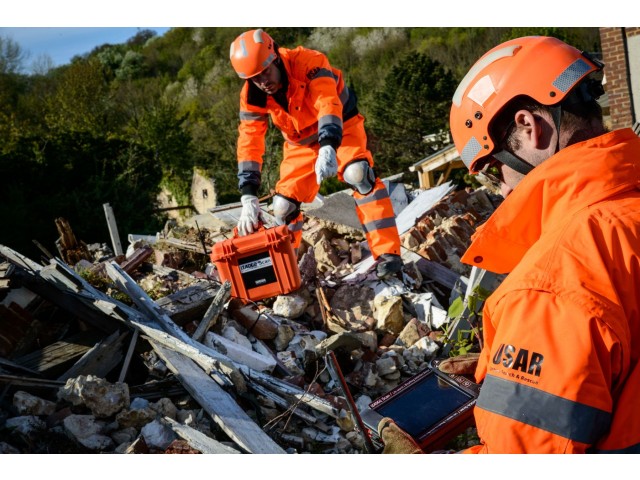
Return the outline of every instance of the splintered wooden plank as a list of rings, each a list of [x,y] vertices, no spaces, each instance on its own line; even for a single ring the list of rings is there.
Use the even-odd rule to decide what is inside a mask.
[[[191,360],[178,353],[152,342],[154,349],[177,376],[186,389],[211,417],[216,424],[235,442],[243,449],[250,453],[287,453],[272,440],[239,406],[228,393],[227,393],[200,368]]]
[[[129,347],[122,366],[118,381],[120,382],[124,382],[126,377],[133,353],[139,337],[139,330],[135,329],[132,335],[132,337],[129,343]]]
[[[148,258],[153,254],[153,249],[149,246],[144,246],[135,250],[132,255],[121,264],[122,269],[129,274],[135,270]]]
[[[175,433],[188,442],[190,446],[204,454],[241,454],[239,451],[223,444],[199,431],[187,425],[184,425],[177,422],[169,417],[164,417],[164,420],[168,423]]]
[[[202,318],[212,300],[216,295],[219,289],[214,285],[207,282],[198,282],[193,285],[161,298],[156,301],[157,305],[175,322],[179,324],[187,323],[195,318]]]
[[[0,254],[10,261],[16,265],[23,267],[33,272],[39,271],[42,267],[42,266],[21,254],[10,248],[0,244]]]
[[[191,339],[164,311],[161,307],[160,308],[137,283],[115,262],[111,262],[105,266],[106,272],[115,283],[120,290],[128,294],[138,308],[152,319],[158,322],[168,333],[185,342],[189,343]]]
[[[15,268],[13,264],[6,262],[0,262],[0,291],[8,289],[11,285],[11,276]]]
[[[127,332],[120,334],[116,331],[109,337],[99,342],[91,348],[66,372],[57,379],[63,381],[83,375],[94,375],[100,377],[105,377],[116,365],[120,363],[123,357],[123,347],[124,337],[129,333]]]
[[[231,284],[227,279],[223,284],[218,291],[193,335],[192,338],[197,341],[201,341],[205,334],[216,322],[226,303],[230,299]]]
[[[436,262],[429,260],[414,252],[401,247],[403,261],[408,262],[414,262],[423,277],[436,282],[448,288],[453,289],[461,276],[459,274]]]
[[[4,374],[0,374],[0,383],[9,383],[14,386],[23,386],[30,387],[47,388],[58,389],[63,386],[64,386],[64,382],[53,380],[41,379],[37,378],[13,375]]]
[[[41,373],[45,372],[57,366],[81,356],[91,349],[100,338],[100,334],[95,332],[84,332],[60,341],[56,342],[47,346],[42,349],[35,351],[21,357],[14,359],[15,363],[22,366]]]
[[[109,203],[104,203],[103,206],[113,247],[114,253],[117,255],[122,255],[123,253],[122,249],[115,216],[112,208]]]

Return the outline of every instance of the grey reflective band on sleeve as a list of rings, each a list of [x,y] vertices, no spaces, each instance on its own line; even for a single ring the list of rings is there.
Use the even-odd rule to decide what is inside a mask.
[[[475,137],[472,137],[467,143],[464,147],[462,152],[460,152],[461,158],[466,166],[469,167],[476,156],[482,149],[481,144],[477,141]]]
[[[340,100],[343,105],[344,105],[349,101],[350,97],[350,92],[346,84],[343,90],[339,95]]]
[[[337,81],[338,77],[330,70],[329,69],[321,68],[312,76],[311,75],[311,80],[318,78],[327,77],[332,78]]]
[[[287,226],[289,231],[293,232],[302,230],[303,226],[303,220],[299,220],[292,223],[289,223]]]
[[[532,387],[496,377],[488,374],[483,383],[476,406],[482,409],[555,434],[571,440],[591,445],[597,442],[609,428],[611,423],[611,413],[600,409],[566,399]]]
[[[240,111],[239,116],[240,120],[250,121],[254,120],[255,121],[267,121],[269,115],[255,112],[244,111]]]
[[[250,160],[246,160],[238,162],[238,171],[241,172],[260,172],[261,170],[260,165],[258,162]]]
[[[385,189],[380,189],[364,197],[359,199],[355,199],[356,206],[361,206],[368,203],[384,199],[389,197],[388,191],[384,188]]]
[[[324,115],[319,119],[318,123],[318,127],[321,128],[327,125],[332,124],[338,125],[341,129],[343,125],[342,119],[340,117],[332,115]]]
[[[384,218],[375,220],[362,225],[365,233],[368,233],[373,231],[391,227],[396,227],[395,217]]]
[[[559,90],[564,93],[571,89],[582,77],[593,68],[582,59],[578,59],[568,67],[553,81],[552,85]]]

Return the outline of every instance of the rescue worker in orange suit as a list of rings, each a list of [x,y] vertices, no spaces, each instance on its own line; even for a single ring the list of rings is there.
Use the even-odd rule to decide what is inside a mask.
[[[640,138],[629,128],[606,132],[597,99],[604,91],[598,78],[604,64],[557,39],[548,37],[527,37],[511,40],[492,49],[478,60],[456,90],[450,114],[450,127],[457,150],[472,174],[486,173],[500,183],[504,202],[477,231],[462,261],[496,273],[509,273],[483,305],[484,343],[474,376],[482,385],[474,412],[480,444],[467,449],[465,453],[640,453],[640,207]]]
[[[261,183],[261,171],[269,116],[284,137],[283,158],[273,201],[273,212],[278,225],[287,224],[296,248],[301,244],[303,217],[300,204],[313,201],[323,179],[335,176],[352,187],[358,216],[376,264],[377,276],[384,278],[401,271],[400,243],[394,213],[387,189],[374,172],[372,155],[368,149],[363,116],[358,113],[355,95],[345,85],[341,71],[331,66],[323,53],[301,47],[293,49],[280,48],[262,28],[240,34],[231,44],[230,57],[232,65],[239,77],[246,80],[240,95],[240,121],[237,148],[239,187],[241,194],[242,211],[238,224],[238,234],[248,235],[260,227],[261,213],[257,193]]]

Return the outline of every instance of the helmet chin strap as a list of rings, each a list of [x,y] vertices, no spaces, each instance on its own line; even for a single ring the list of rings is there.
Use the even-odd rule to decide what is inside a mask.
[[[557,140],[555,149],[554,154],[560,150],[560,130],[561,124],[562,108],[560,104],[550,107],[550,111],[556,129],[557,135]]]
[[[498,161],[506,165],[512,169],[523,175],[526,175],[535,167],[524,160],[510,152],[506,150],[502,150],[492,154]]]

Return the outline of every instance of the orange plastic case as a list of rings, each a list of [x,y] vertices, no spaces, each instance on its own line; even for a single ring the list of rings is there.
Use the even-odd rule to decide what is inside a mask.
[[[232,286],[231,294],[235,297],[255,301],[291,292],[299,288],[301,281],[296,255],[292,246],[290,234],[286,225],[269,228],[263,228],[247,236],[237,236],[217,243],[213,246],[210,258],[215,265],[222,281],[229,280]]]

